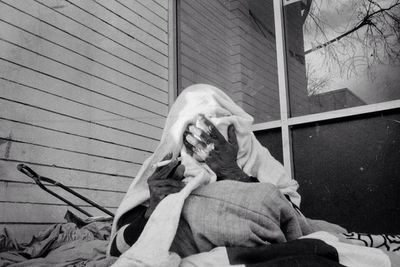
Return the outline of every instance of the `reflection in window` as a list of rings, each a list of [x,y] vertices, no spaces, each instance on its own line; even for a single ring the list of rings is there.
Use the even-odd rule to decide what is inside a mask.
[[[290,100],[292,116],[321,112],[398,99],[400,98],[400,67],[399,63],[400,55],[400,0],[338,0],[334,1],[320,0],[307,0],[294,3],[285,7],[286,29],[288,53]],[[292,13],[294,9],[301,9],[305,23],[301,23],[303,30],[303,40],[299,40],[299,35],[293,32]],[[305,58],[306,83],[302,89],[298,81],[300,74],[293,71],[294,65],[299,64],[295,60],[296,53]],[[292,45],[297,40],[296,48]]]
[[[179,91],[194,83],[206,83],[214,85],[224,90],[238,104],[254,117],[256,122],[262,122],[280,119],[280,115],[275,41],[273,9],[273,1],[255,0],[232,1],[228,0],[180,0],[178,4],[178,83]]]

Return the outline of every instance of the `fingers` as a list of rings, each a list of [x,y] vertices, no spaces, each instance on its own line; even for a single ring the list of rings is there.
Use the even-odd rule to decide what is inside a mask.
[[[199,133],[200,133],[201,136],[201,130],[196,127],[192,125],[191,125],[187,128],[193,131],[185,130],[183,137],[183,142],[188,152],[191,156],[198,154],[202,154],[202,150],[203,152],[206,148],[207,146],[206,143],[202,140],[198,139],[202,137],[197,138],[196,136],[197,135],[192,133],[192,131]]]
[[[184,165],[180,164],[181,165],[178,165],[176,169],[175,168],[174,172],[171,172],[172,174],[170,178],[176,180],[181,181],[184,177],[185,168]]]
[[[220,154],[214,156],[215,152],[224,152],[223,157],[231,158],[236,160],[238,148],[238,143],[235,128],[233,124],[229,125],[227,131],[227,139],[221,133],[204,115],[200,114],[198,122],[201,124],[197,127],[194,125],[189,125],[183,135],[183,142],[189,154],[198,161],[202,162],[211,157],[214,161],[216,157],[221,158]],[[226,158],[225,161],[229,161]],[[207,163],[208,165],[213,164]]]
[[[158,172],[166,177],[181,163],[179,161],[175,159],[166,165],[158,168],[157,169]]]
[[[166,179],[177,167],[180,163],[178,160],[174,160],[164,166],[158,167],[154,172],[148,179],[149,181],[154,180]],[[168,155],[163,159],[170,159],[170,156]]]
[[[236,133],[235,128],[233,124],[231,124],[230,126],[229,124],[228,131],[228,139],[229,143],[237,147],[238,146],[237,141]]]
[[[206,146],[205,142],[203,140],[199,140],[201,133],[201,132],[198,131],[202,131],[200,129],[192,125],[190,126],[189,126],[191,130],[189,130],[189,134],[188,132],[185,137],[186,141],[188,141],[192,146],[197,148],[200,149],[204,149]],[[200,133],[200,135],[194,134],[193,135],[193,131]],[[199,138],[195,137],[198,136]]]
[[[213,149],[214,148],[214,144],[213,143],[207,144],[203,141],[196,137],[190,132],[186,131],[184,134],[183,142],[189,154],[196,160],[201,162],[205,160],[208,156],[209,151]]]
[[[164,157],[162,160],[163,161],[172,159],[173,153],[170,152],[165,156]]]
[[[185,183],[184,182],[171,179],[167,179],[163,180],[157,180],[149,181],[149,186],[151,193],[151,195],[161,199],[167,195],[174,193],[180,192],[185,185]]]
[[[162,180],[153,180],[148,182],[149,186],[154,187],[159,187],[157,188],[166,187],[173,187],[180,188],[184,186],[185,184],[181,181],[176,180],[172,179],[164,179]]]
[[[160,201],[162,201],[167,195],[180,192],[185,185],[183,182],[171,179],[166,179],[162,180],[148,180],[149,187],[150,193],[150,203],[148,208],[145,214],[145,218],[149,218],[152,213],[158,205]]]
[[[209,134],[211,138],[216,139],[220,141],[226,140],[225,139],[221,133],[219,131],[203,114],[199,114],[200,122],[204,124],[207,128],[208,130],[208,134]]]
[[[191,134],[187,131],[185,131],[183,135],[183,143],[186,148],[188,152],[191,156],[194,154],[195,148],[192,144],[187,141],[187,135],[189,135]]]

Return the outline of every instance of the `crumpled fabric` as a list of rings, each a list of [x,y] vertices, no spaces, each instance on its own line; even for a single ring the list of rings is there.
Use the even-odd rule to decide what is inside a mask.
[[[33,236],[30,242],[24,243],[18,242],[11,232],[5,228],[0,229],[0,267],[7,266],[13,267],[22,266],[68,266],[72,265],[79,266],[86,266],[90,261],[92,265],[97,261],[99,262],[91,266],[109,266],[115,260],[111,258],[106,260],[106,251],[109,241],[111,230],[111,219],[105,220],[103,218],[98,221],[92,221],[79,228],[75,223],[68,223],[51,225],[37,235]],[[107,263],[103,265],[100,264]]]
[[[255,247],[290,241],[311,233],[312,229],[307,220],[300,212],[294,209],[292,205],[280,191],[273,185],[269,183],[246,183],[235,181],[228,180],[206,185],[192,192],[185,202],[182,215],[190,226],[194,240],[199,252],[207,252],[216,247],[226,246],[231,247]]]

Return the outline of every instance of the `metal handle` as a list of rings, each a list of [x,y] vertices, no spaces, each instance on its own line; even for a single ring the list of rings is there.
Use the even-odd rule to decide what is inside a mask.
[[[31,169],[31,168],[24,164],[18,164],[17,169],[21,172],[34,180],[37,185],[45,191],[66,203],[84,214],[92,218],[92,215],[86,211],[74,204],[68,200],[49,189],[42,183],[42,181],[59,187],[79,198],[84,201],[90,204],[94,207],[113,217],[115,215],[110,211],[89,199],[83,196],[61,183],[49,178],[41,176]]]
[[[33,179],[37,179],[35,178],[40,176],[39,175],[31,169],[31,168],[24,164],[18,164],[17,169],[26,175]]]

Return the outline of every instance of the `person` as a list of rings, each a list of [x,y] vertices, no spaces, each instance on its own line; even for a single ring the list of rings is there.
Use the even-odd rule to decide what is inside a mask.
[[[227,141],[218,129],[203,115],[199,114],[200,119],[208,130],[206,131],[192,124],[188,125],[183,135],[183,143],[188,153],[194,158],[201,162],[204,162],[217,175],[217,182],[230,180],[238,182],[251,183],[259,182],[257,178],[246,174],[237,164],[238,144],[234,125],[230,125],[227,130]],[[167,195],[179,192],[186,184],[182,181],[185,169],[176,158],[168,164],[157,168],[147,181],[150,193],[149,205],[147,207],[143,205],[139,205],[123,215],[118,222],[117,229],[117,235],[112,241],[110,253],[111,256],[119,256],[128,248],[134,244],[139,237],[145,226],[150,216],[157,206]],[[183,216],[180,220],[176,236],[170,250],[183,257],[189,256],[193,254],[201,252],[193,237],[192,229]],[[168,154],[163,160],[171,159],[172,154]],[[208,144],[213,144],[213,149],[207,150]],[[293,208],[297,208],[292,202]]]
[[[221,90],[211,85],[203,84],[195,84],[186,88],[180,94],[169,111],[159,144],[152,155],[145,161],[130,185],[116,212],[112,226],[111,241],[106,255],[121,256],[117,261],[144,262],[150,266],[160,264],[174,255],[181,258],[209,251],[217,247],[256,247],[274,243],[280,243],[296,239],[309,232],[304,217],[296,209],[294,204],[299,205],[302,199],[297,191],[299,183],[287,175],[284,168],[256,138],[250,128],[254,119]],[[165,166],[155,168],[161,161],[171,159]]]
[[[238,165],[236,161],[238,150],[238,145],[236,137],[234,125],[228,126],[228,141],[219,131],[204,115],[200,114],[201,118],[210,131],[206,132],[192,124],[188,125],[183,137],[183,143],[189,154],[196,158],[200,161],[204,161],[217,176],[217,181],[227,180],[231,180],[243,182],[258,182],[257,178],[247,175]],[[186,184],[182,181],[185,168],[178,160],[172,160],[169,164],[157,168],[147,181],[150,192],[149,206],[139,205],[123,215],[118,222],[117,228],[118,232],[117,237],[112,240],[110,255],[119,257],[123,251],[118,250],[117,241],[126,243],[123,247],[132,246],[139,237],[145,226],[148,219],[157,206],[167,195],[179,192]],[[180,239],[180,245],[173,244],[172,249],[182,256],[189,256],[181,251],[187,251],[189,247],[194,247],[193,241],[190,240],[191,234],[184,219],[181,219],[180,226],[181,231],[178,232],[177,238]],[[205,156],[204,151],[209,143],[214,144],[214,148]],[[172,154],[168,154],[163,160],[171,160]],[[185,243],[185,238],[189,239]]]

